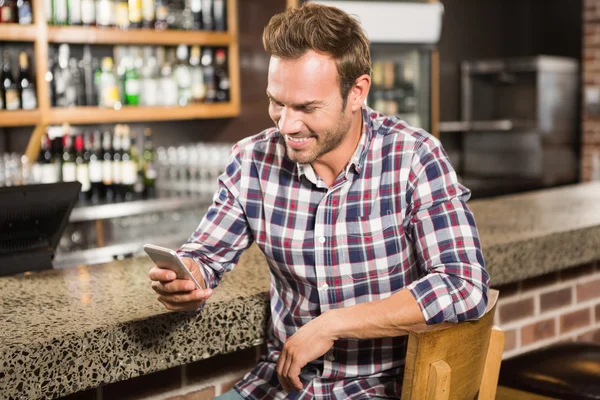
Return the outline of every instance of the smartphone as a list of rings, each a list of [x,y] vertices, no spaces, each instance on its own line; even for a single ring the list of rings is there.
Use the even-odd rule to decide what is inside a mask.
[[[177,279],[188,279],[194,282],[197,288],[204,290],[204,289],[194,277],[176,253],[171,249],[149,244],[145,244],[143,247],[145,251],[158,267],[175,271]]]

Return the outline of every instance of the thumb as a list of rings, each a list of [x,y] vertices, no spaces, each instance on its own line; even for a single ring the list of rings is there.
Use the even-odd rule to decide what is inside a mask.
[[[197,262],[190,258],[182,258],[183,262],[194,277],[203,288],[206,289],[206,283],[202,274],[200,270],[200,266]]]

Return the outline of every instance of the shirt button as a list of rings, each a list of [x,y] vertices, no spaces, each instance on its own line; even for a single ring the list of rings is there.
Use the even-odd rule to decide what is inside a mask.
[[[322,237],[318,237],[320,238],[318,239],[321,244],[325,243],[326,242],[326,238],[324,236],[320,236]]]
[[[326,284],[322,284],[319,288],[319,290],[324,291],[328,290],[329,287],[328,284],[324,283]]]
[[[335,361],[335,356],[332,354],[328,354],[330,355],[326,355],[328,356],[326,357],[328,361],[332,362]]]

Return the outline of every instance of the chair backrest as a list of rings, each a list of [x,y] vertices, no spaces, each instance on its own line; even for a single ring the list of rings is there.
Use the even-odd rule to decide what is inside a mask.
[[[503,332],[492,326],[499,291],[491,289],[488,292],[488,304],[485,315],[477,321],[469,321],[457,323],[445,323],[434,325],[422,325],[413,327],[408,330],[409,335],[405,370],[403,382],[402,400],[413,400],[476,399],[481,400],[494,399],[496,390],[504,341]]]

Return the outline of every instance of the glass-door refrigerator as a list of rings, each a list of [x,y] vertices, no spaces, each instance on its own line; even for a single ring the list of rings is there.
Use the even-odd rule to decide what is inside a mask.
[[[438,77],[434,73],[435,63],[434,54],[440,37],[443,12],[443,6],[440,2],[420,1],[326,1],[316,0],[311,2],[337,7],[358,17],[371,42],[372,74],[372,85],[367,101],[368,106],[387,115],[396,115],[411,125],[433,132],[435,100],[432,95],[436,89]]]

